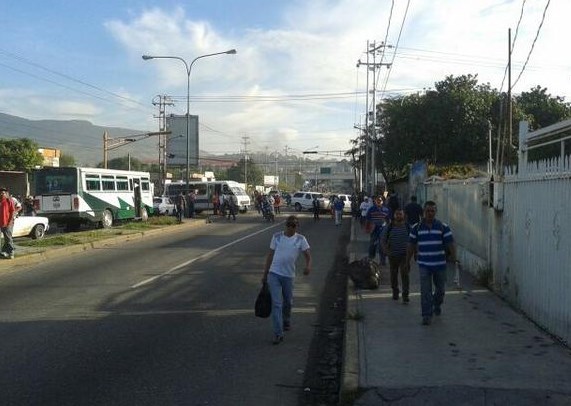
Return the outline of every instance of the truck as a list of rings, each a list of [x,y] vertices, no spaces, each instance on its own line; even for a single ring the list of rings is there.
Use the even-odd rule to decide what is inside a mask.
[[[30,188],[28,176],[28,172],[16,171],[0,171],[0,187],[4,187],[9,191],[11,195],[16,197],[21,201],[27,197],[30,193]]]

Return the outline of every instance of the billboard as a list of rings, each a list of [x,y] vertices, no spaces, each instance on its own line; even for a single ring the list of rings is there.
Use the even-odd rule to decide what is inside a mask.
[[[279,177],[275,176],[270,176],[264,175],[264,186],[266,187],[275,186],[277,187],[279,183]]]
[[[167,139],[167,165],[171,165],[186,166],[187,160],[187,143],[186,134],[187,124],[186,115],[170,115],[166,117],[166,130],[171,132]],[[188,156],[190,165],[197,166],[199,158],[199,141],[198,116],[194,115],[189,115],[189,147]]]

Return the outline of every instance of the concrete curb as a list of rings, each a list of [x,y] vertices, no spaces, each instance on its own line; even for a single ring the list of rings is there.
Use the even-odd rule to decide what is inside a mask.
[[[358,314],[358,296],[352,287],[348,286],[347,291],[346,304],[345,329],[343,355],[343,367],[341,380],[340,397],[341,401],[347,400],[353,398],[359,389],[359,348],[358,331],[360,320],[355,320],[354,316]],[[355,240],[355,218],[351,219],[351,233],[350,242],[347,254],[349,262],[354,261],[356,256],[351,243]],[[350,284],[349,279],[346,283]]]
[[[175,233],[202,226],[206,226],[209,223],[203,219],[187,221],[181,224],[165,226],[160,228],[138,231],[128,234],[111,237],[87,243],[60,247],[47,247],[42,249],[42,251],[17,253],[14,259],[10,260],[0,260],[0,271],[9,270],[18,265],[30,265],[67,255],[71,255],[120,243],[138,240],[148,236],[159,235],[166,232]]]

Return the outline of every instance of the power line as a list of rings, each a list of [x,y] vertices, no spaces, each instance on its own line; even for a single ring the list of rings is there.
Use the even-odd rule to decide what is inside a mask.
[[[514,83],[511,87],[511,89],[513,89],[521,77],[526,68],[528,62],[534,49],[534,47],[539,36],[542,26],[544,22],[547,10],[550,4],[550,0],[547,0],[546,6],[545,6],[540,24],[537,30],[536,35],[533,42],[525,62],[523,67]]]
[[[524,9],[526,1],[527,0],[523,0],[519,18],[516,28],[514,39],[511,45],[510,51],[510,55],[512,54],[514,49],[515,45],[518,35],[520,25],[524,13]],[[501,84],[500,88],[500,92],[501,94],[505,80],[508,70],[508,66],[507,64],[504,71],[504,75]]]
[[[399,33],[396,44],[394,50],[393,57],[389,66],[389,67],[383,87],[383,89],[380,95],[384,94],[392,69],[396,53],[397,53],[401,36],[407,16],[409,7],[410,5],[410,0],[407,0],[407,4],[399,32]]]
[[[0,53],[1,53],[9,57],[34,67],[64,78],[68,80],[110,95],[120,99],[144,107],[147,111],[149,107],[136,100],[120,95],[76,78],[48,68],[25,58],[2,49],[0,49]],[[112,100],[75,88],[68,86],[56,81],[4,64],[0,62],[0,65],[17,72],[64,88],[76,92],[104,101],[114,103]]]

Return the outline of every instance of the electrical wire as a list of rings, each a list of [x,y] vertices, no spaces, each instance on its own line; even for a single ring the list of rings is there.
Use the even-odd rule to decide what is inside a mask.
[[[512,42],[510,50],[510,55],[512,54],[517,40],[520,25],[523,17],[526,0],[523,0],[519,18],[517,24],[513,42]],[[500,93],[502,91],[507,73],[508,69],[508,65],[507,64],[504,71],[504,75],[501,84],[500,89]]]
[[[518,82],[525,70],[528,62],[534,49],[536,42],[538,38],[545,19],[546,13],[549,6],[551,0],[547,0],[547,2],[543,12],[542,18],[536,33],[536,35],[533,42],[523,67],[513,85],[512,85],[510,90],[513,89]]]
[[[385,91],[387,86],[390,75],[392,71],[393,64],[395,59],[395,55],[397,54],[400,41],[402,33],[404,27],[408,12],[410,4],[410,0],[407,0],[407,4],[399,32],[399,33],[396,44],[394,49],[393,56],[391,63],[388,70],[381,94],[381,98]]]
[[[41,65],[28,60],[20,56],[1,49],[0,48],[0,53],[11,57],[27,64],[46,71],[50,73],[91,88],[131,103],[136,104],[148,109],[148,106],[137,101],[115,93],[70,76],[45,67]],[[8,68],[44,81],[75,91],[106,101],[110,101],[110,100],[82,91],[63,85],[59,83],[33,74],[28,72],[5,65],[2,65]]]

